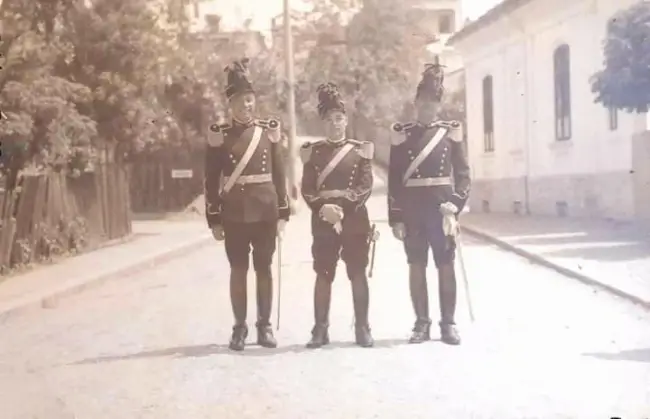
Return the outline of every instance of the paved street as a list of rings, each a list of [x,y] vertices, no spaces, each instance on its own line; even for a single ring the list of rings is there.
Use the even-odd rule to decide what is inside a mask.
[[[287,230],[284,249],[282,316],[278,350],[268,350],[252,346],[239,355],[226,350],[231,324],[226,261],[220,245],[214,244],[129,279],[116,280],[60,301],[55,308],[34,310],[7,319],[0,326],[0,418],[5,419],[82,419],[149,418],[162,419],[297,418],[509,418],[642,418],[650,413],[650,312],[556,274],[496,248],[466,239],[464,254],[471,282],[477,322],[471,325],[461,292],[458,320],[464,340],[460,347],[449,347],[437,341],[415,346],[404,344],[413,321],[401,248],[390,236],[384,219],[376,219],[381,231],[376,270],[371,287],[371,319],[377,344],[373,349],[360,349],[348,343],[353,339],[351,296],[343,268],[338,273],[332,310],[332,346],[311,352],[303,348],[312,324],[312,276],[304,211]],[[382,217],[384,196],[372,199],[372,212]],[[253,277],[250,278],[249,320],[254,321]],[[432,291],[432,312],[437,314],[435,295]]]
[[[645,225],[613,221],[543,216],[520,216],[509,214],[471,212],[463,215],[463,225],[471,230],[500,244],[513,247],[538,259],[580,275],[650,307],[650,232]]]

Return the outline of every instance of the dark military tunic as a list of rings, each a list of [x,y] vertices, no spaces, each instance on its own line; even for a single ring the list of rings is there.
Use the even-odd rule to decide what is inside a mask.
[[[263,132],[257,148],[235,184],[230,191],[222,195],[221,191],[238,164],[243,157],[252,138],[256,126],[261,124],[252,123],[245,125],[234,123],[228,126],[222,126],[219,133],[211,133],[212,137],[206,150],[205,167],[205,183],[206,217],[209,227],[223,226],[226,237],[226,251],[232,265],[248,266],[248,254],[250,244],[254,247],[253,261],[257,266],[270,265],[275,248],[276,227],[278,219],[288,220],[290,215],[282,148],[277,134],[265,128],[259,127]]]
[[[399,137],[391,146],[389,168],[388,191],[389,223],[392,227],[401,222],[406,226],[407,236],[404,242],[409,263],[426,263],[429,246],[431,247],[437,264],[448,262],[453,256],[455,248],[454,243],[445,236],[442,229],[442,216],[439,211],[440,205],[445,202],[452,202],[460,211],[466,203],[470,187],[470,171],[465,149],[460,130],[434,127],[430,129],[418,124]],[[405,182],[403,178],[408,168],[440,129],[448,131],[426,158],[417,167]]]
[[[312,211],[311,223],[314,240],[312,248],[315,269],[317,273],[334,270],[340,254],[347,265],[348,269],[364,271],[368,263],[370,224],[366,202],[371,194],[373,182],[372,166],[373,144],[369,142],[362,142],[349,139],[336,142],[325,140],[303,145],[301,149],[301,157],[304,164],[301,191],[305,201]],[[343,209],[342,231],[339,235],[330,223],[321,219],[319,212],[324,204],[335,204]],[[318,186],[318,177],[346,144],[353,147],[324,180],[322,185]]]

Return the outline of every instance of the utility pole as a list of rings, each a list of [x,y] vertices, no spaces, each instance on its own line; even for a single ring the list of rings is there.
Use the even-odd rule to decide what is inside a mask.
[[[297,200],[297,188],[295,168],[296,158],[295,160],[296,152],[295,148],[296,142],[296,123],[295,100],[295,83],[293,55],[293,44],[291,23],[290,0],[284,0],[284,11],[283,15],[284,25],[285,57],[285,67],[288,92],[287,110],[289,117],[289,133],[288,142],[289,162],[287,170],[289,185],[289,193],[292,200]]]

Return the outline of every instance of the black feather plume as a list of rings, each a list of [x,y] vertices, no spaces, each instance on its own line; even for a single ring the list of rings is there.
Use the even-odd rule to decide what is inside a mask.
[[[330,111],[335,110],[345,113],[345,105],[337,85],[331,82],[328,82],[317,87],[318,101],[319,101],[317,109],[320,116],[323,117]]]
[[[227,77],[226,96],[229,98],[238,93],[253,92],[252,83],[250,79],[250,72],[248,66],[250,62],[250,58],[244,58],[234,62],[225,67],[224,71],[227,73]]]
[[[429,63],[425,64],[425,68],[422,74],[422,78],[417,87],[416,99],[422,99],[440,102],[444,93],[444,75],[443,66],[436,61],[435,63]]]

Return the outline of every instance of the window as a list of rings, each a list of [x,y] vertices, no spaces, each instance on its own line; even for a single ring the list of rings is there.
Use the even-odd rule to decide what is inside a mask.
[[[556,140],[561,141],[570,139],[572,135],[571,116],[571,95],[570,72],[570,51],[569,46],[565,44],[558,47],[554,53],[554,64],[555,122]]]
[[[615,108],[611,108],[611,106],[608,110],[609,127],[610,131],[616,131],[618,128],[618,110]]]
[[[438,27],[439,33],[444,34],[450,34],[454,32],[454,14],[450,10],[439,15],[438,20]]]
[[[493,81],[492,76],[486,76],[483,80],[482,88],[483,100],[483,120],[484,142],[484,152],[493,152],[495,148],[494,143],[494,128],[493,95]]]

